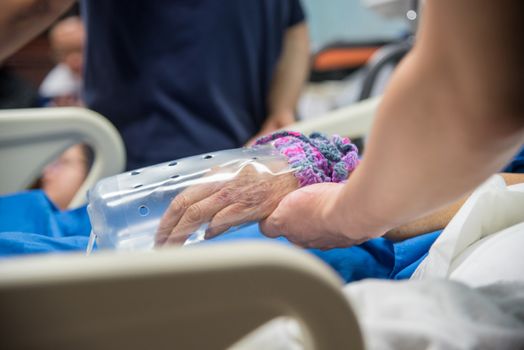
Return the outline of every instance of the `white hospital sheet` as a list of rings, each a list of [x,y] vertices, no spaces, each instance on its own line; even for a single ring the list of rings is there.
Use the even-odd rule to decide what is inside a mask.
[[[419,266],[413,275],[412,279],[447,278],[465,283],[471,286],[479,286],[492,284],[501,281],[524,281],[524,184],[506,187],[505,183],[500,176],[494,176],[472,194],[432,246],[427,257]]]

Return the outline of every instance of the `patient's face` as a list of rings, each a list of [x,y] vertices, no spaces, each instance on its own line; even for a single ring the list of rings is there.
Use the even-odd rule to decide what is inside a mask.
[[[82,145],[74,145],[68,149],[55,161],[47,166],[44,170],[42,178],[42,188],[53,203],[58,207],[62,209],[66,209],[84,180],[87,174],[87,160]]]

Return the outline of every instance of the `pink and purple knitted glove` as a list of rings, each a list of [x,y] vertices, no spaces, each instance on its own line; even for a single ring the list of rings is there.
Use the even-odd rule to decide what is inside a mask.
[[[319,133],[312,133],[308,138],[303,133],[288,131],[281,131],[259,138],[254,145],[263,145],[271,142],[280,153],[287,157],[291,167],[297,169],[295,175],[299,181],[301,187],[312,184],[327,182],[341,182],[346,180],[359,163],[358,153],[358,149],[348,138],[335,135],[330,139]]]

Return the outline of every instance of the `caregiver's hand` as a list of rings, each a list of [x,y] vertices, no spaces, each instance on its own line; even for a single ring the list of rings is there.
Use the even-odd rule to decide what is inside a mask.
[[[167,244],[183,244],[187,237],[205,223],[209,223],[206,233],[206,239],[216,236],[232,227],[251,221],[258,221],[267,217],[276,207],[282,198],[290,192],[298,188],[298,183],[293,173],[289,172],[277,175],[267,172],[261,171],[251,164],[243,167],[232,179],[225,181],[211,181],[190,187],[175,197],[161,219],[156,237],[156,245],[161,246]],[[214,176],[220,178],[220,170],[205,178],[209,180]]]
[[[337,247],[345,247],[361,243],[367,239],[354,239],[344,234],[349,227],[345,226],[344,213],[334,205],[344,185],[332,183],[323,183],[304,187],[285,196],[275,210],[269,217],[260,223],[261,230],[267,237],[276,237],[283,236],[296,245],[306,248],[312,248],[329,249]]]

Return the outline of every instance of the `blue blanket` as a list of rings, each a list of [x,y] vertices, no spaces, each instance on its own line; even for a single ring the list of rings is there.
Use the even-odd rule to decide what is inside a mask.
[[[524,145],[520,150],[514,157],[511,163],[508,164],[503,170],[503,172],[518,173],[524,173]]]
[[[7,257],[25,254],[48,253],[55,253],[73,251],[85,251],[91,228],[85,207],[69,211],[59,211],[41,191],[30,191],[11,195],[0,197],[0,257]],[[322,260],[330,266],[347,282],[368,278],[399,279],[409,278],[422,259],[426,256],[428,249],[441,232],[439,231],[397,243],[381,238],[374,239],[358,246],[323,251],[314,249],[308,251]],[[234,240],[270,240],[260,233],[256,223],[232,231],[214,239],[210,242],[228,242]],[[286,239],[280,238],[275,241],[285,244],[290,244]]]

